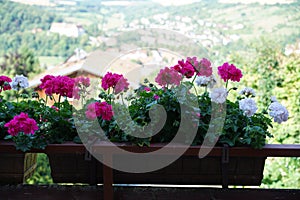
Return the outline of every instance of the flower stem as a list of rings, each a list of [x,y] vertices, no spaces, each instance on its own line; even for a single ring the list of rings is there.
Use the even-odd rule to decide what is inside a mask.
[[[226,90],[228,86],[228,79],[226,82]]]
[[[197,90],[195,86],[196,85],[193,85],[196,95],[197,97],[198,95]]]
[[[192,82],[193,85],[194,83],[194,82],[197,76],[197,74],[196,74],[193,79]]]

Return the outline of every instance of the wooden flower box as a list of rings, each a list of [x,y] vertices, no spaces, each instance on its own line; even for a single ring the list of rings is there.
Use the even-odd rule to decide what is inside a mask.
[[[33,153],[13,153],[15,154],[7,153],[2,153],[1,151],[0,156],[0,185],[11,184],[21,184],[25,182],[26,180],[32,176],[36,168],[37,154]]]

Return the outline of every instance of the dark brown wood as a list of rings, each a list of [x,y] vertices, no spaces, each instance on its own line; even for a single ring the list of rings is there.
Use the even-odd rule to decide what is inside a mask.
[[[110,166],[104,165],[103,166],[103,178],[104,200],[113,200],[114,196],[113,185],[113,170]],[[104,155],[103,160],[104,158],[105,163],[112,165],[112,155],[108,154],[109,155]]]
[[[86,150],[85,146],[82,144],[78,144],[71,142],[65,142],[67,143],[59,144],[50,144],[44,149],[40,149],[32,150],[29,152],[36,153],[54,153],[58,154],[62,153],[62,154],[66,153],[83,154]],[[22,151],[16,150],[16,148],[14,144],[14,142],[0,140],[0,154],[1,152],[12,153],[23,153]]]
[[[234,199],[253,200],[272,200],[276,199],[285,200],[298,200],[300,195],[300,190],[282,189],[246,189],[248,188],[239,189],[203,188],[196,188],[156,187],[121,187],[115,186],[115,200],[138,200],[136,199],[151,200],[155,199],[164,200],[180,200],[184,199],[193,200],[210,200],[214,199],[219,200],[230,200]],[[27,185],[23,186],[4,186],[0,187],[0,200],[22,200],[26,199],[35,200],[67,200],[71,199],[82,200],[103,200],[103,188],[100,186],[96,187],[86,186],[38,186]]]
[[[250,147],[230,147],[229,152],[230,156],[234,156],[241,157],[239,156],[248,157],[300,157],[300,144],[267,144],[261,149],[254,149]],[[141,147],[123,143],[115,143],[112,145],[106,142],[98,142],[92,147],[92,151],[96,153],[107,152],[113,153],[114,147],[116,146],[125,150],[134,152],[139,153],[143,153],[153,151],[160,149],[166,145],[160,143],[156,144],[153,144],[149,147]],[[30,152],[47,153],[84,153],[86,149],[83,144],[78,144],[71,142],[67,142],[62,144],[50,144],[43,150],[33,150]],[[0,152],[12,153],[21,152],[16,150],[13,142],[6,141],[0,140]],[[209,148],[202,146],[191,146],[186,150],[185,155],[198,155],[200,148]],[[222,147],[214,147],[207,156],[222,156]],[[175,144],[168,147],[170,150],[175,148],[180,149],[187,148],[181,144]],[[172,150],[168,153],[172,154]]]
[[[256,149],[249,147],[229,147],[229,155],[239,157],[243,156],[244,157],[300,157],[300,144],[267,144],[261,149]],[[115,143],[112,145],[106,142],[97,142],[92,148],[93,152],[98,153],[105,152],[109,152],[114,153],[115,148],[116,146],[125,150],[134,152],[138,153],[142,153],[154,151],[158,150],[164,147],[170,149],[169,154],[174,154],[174,151],[172,151],[174,148],[179,149],[185,149],[186,146],[179,144],[173,144],[170,146],[166,147],[165,144],[157,143],[159,144],[151,144],[151,146],[147,147],[146,146],[142,148],[138,146],[134,146],[122,143]],[[185,151],[184,155],[199,155],[199,149],[202,148],[206,149],[210,149],[210,147],[200,146],[191,146]],[[217,146],[212,148],[208,156],[222,156],[222,147]]]
[[[19,153],[15,154],[7,153],[0,153],[0,185],[3,184],[21,184],[26,180],[32,176],[34,172],[36,167],[36,163],[37,155],[33,153]]]

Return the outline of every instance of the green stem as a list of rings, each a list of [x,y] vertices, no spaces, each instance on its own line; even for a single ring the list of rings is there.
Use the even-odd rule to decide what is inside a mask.
[[[121,99],[124,106],[125,104],[123,96],[123,93],[121,93]]]
[[[19,91],[16,92],[17,103],[19,103]]]
[[[196,95],[197,97],[198,95],[197,90],[195,86],[196,85],[193,85]]]
[[[58,107],[60,110],[60,107],[61,95],[59,95],[58,103]]]
[[[226,90],[228,86],[228,79],[226,82]]]
[[[193,79],[192,84],[194,84],[194,82],[197,76],[197,74],[196,74]]]

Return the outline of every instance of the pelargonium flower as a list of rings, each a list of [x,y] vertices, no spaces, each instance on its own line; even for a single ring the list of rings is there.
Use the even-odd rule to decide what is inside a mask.
[[[87,118],[88,119],[93,120],[97,118],[98,117],[102,117],[103,121],[104,120],[110,121],[113,116],[112,106],[106,102],[100,102],[102,103],[96,102],[89,104],[85,113]]]
[[[29,85],[28,78],[22,75],[16,75],[13,79],[11,83],[12,90],[13,89],[19,91],[21,89],[27,88]]]
[[[198,86],[206,87],[207,85],[210,88],[214,88],[212,87],[216,84],[216,80],[214,76],[215,75],[210,75],[212,76],[197,76],[196,80],[195,81]]]
[[[37,129],[38,131],[38,127],[37,124],[35,120],[31,118],[30,119],[28,115],[29,114],[21,112],[20,115],[15,116],[12,120],[5,124],[4,127],[8,128],[8,133],[13,136],[17,136],[20,132],[23,132],[25,134],[34,134]]]
[[[277,98],[275,96],[271,96],[271,102],[277,102]]]
[[[210,81],[210,77],[204,76],[198,76],[195,81],[198,86],[207,86]]]
[[[66,97],[72,98],[73,96],[73,91],[75,83],[75,80],[67,76],[54,76],[48,75],[41,79],[42,84],[40,86],[41,89],[45,89],[45,93],[50,96],[54,94],[57,94]]]
[[[160,70],[160,71],[155,79],[156,82],[160,85],[164,87],[164,86],[171,85],[180,85],[180,81],[182,80],[182,76],[175,70],[173,68],[165,67],[165,68]]]
[[[75,78],[74,79],[76,87],[77,86],[82,85],[86,87],[89,87],[90,85],[90,79],[87,77],[81,77],[83,76]]]
[[[246,98],[239,101],[239,107],[243,112],[244,110],[244,115],[247,115],[245,116],[250,117],[254,115],[258,108],[257,109],[256,102],[251,98]]]
[[[220,87],[222,88],[215,88],[210,92],[209,96],[211,99],[211,101],[217,103],[221,104],[225,102],[227,98],[228,92],[226,88]]]
[[[182,60],[183,61],[178,61],[178,64],[172,67],[172,69],[173,69],[181,74],[187,78],[191,78],[194,75],[195,71],[195,70],[193,66],[190,62]]]
[[[116,89],[113,91],[117,94],[125,90],[127,90],[129,85],[128,80],[123,77],[124,76],[119,74],[108,72],[102,79],[102,83],[101,85],[104,90],[107,90],[108,88],[112,88]]]
[[[255,97],[256,95],[256,94],[253,88],[249,87],[246,87],[242,89],[239,93],[241,95],[245,95],[247,97],[251,97],[249,96]]]
[[[48,75],[44,76],[41,80],[40,78],[41,84],[39,87],[42,89],[46,88],[45,87],[45,85],[47,81],[55,78],[55,76],[51,75]]]
[[[74,78],[74,82],[73,95],[74,98],[79,100],[81,94],[85,94],[87,92],[86,88],[90,86],[90,80],[87,76],[86,78],[84,77],[76,77],[78,78]]]
[[[12,79],[6,76],[0,76],[0,92],[1,92],[3,88],[4,92],[6,90],[10,90],[11,88],[10,84],[9,84],[12,80]]]
[[[275,101],[271,103],[268,109],[269,109],[269,114],[274,120],[274,122],[276,122],[280,124],[281,123],[285,121],[287,121],[289,114],[288,110],[281,104],[279,102]]]
[[[128,89],[129,84],[127,78],[126,80],[123,76],[118,80],[117,85],[116,83],[114,90],[115,88],[114,93],[117,94]]]
[[[156,100],[157,100],[161,97],[159,95],[155,94],[154,94],[153,98]]]
[[[147,92],[150,92],[151,90],[151,88],[147,87],[146,87],[143,89]]]
[[[232,64],[230,64],[226,62],[221,66],[218,67],[218,73],[222,79],[226,82],[229,80],[239,82],[243,75],[242,74],[241,70],[237,68],[237,67]]]
[[[208,77],[212,75],[212,68],[211,63],[208,59],[204,58],[201,59],[201,61],[198,61],[196,57],[190,58],[189,56],[187,59],[187,62],[191,63],[191,64],[194,68],[194,69],[197,74],[197,76],[204,76]]]

